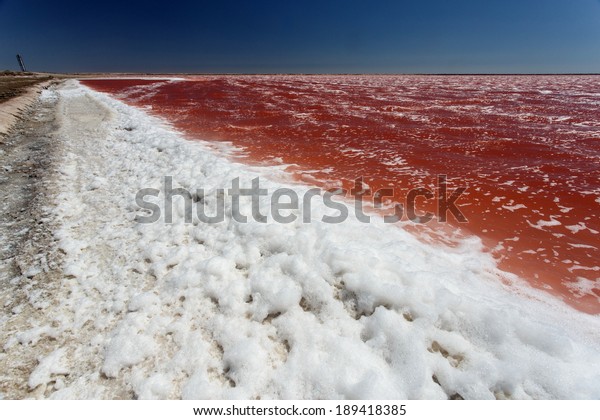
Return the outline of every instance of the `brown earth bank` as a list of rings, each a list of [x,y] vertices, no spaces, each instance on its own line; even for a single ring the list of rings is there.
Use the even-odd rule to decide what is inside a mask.
[[[27,89],[40,83],[48,81],[54,78],[54,76],[29,73],[18,73],[9,71],[0,72],[0,103],[5,102],[12,98],[18,97],[27,91]]]

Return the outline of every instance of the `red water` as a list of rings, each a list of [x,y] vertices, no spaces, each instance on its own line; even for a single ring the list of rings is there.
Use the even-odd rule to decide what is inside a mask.
[[[84,84],[159,115],[193,138],[230,142],[246,150],[244,160],[262,164],[287,163],[299,178],[311,184],[328,185],[333,181],[350,188],[352,180],[361,175],[372,190],[394,187],[394,201],[404,202],[409,188],[427,187],[435,191],[436,175],[447,174],[449,191],[464,185],[468,189],[456,203],[469,222],[461,225],[449,214],[449,225],[479,236],[504,270],[518,274],[537,287],[550,291],[576,308],[591,313],[600,313],[600,76],[208,76],[176,81],[142,80],[85,80]],[[420,210],[435,210],[435,200],[420,201]]]

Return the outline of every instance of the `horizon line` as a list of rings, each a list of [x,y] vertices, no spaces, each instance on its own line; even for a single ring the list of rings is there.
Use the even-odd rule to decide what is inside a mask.
[[[436,73],[432,72],[410,73],[404,73],[400,72],[396,73],[384,72],[379,73],[371,72],[352,72],[346,73],[338,72],[324,73],[314,72],[250,72],[246,73],[240,72],[135,72],[123,71],[95,72],[91,71],[87,72],[55,72],[33,71],[27,71],[26,73],[49,75],[63,75],[67,76],[88,75],[154,75],[159,76],[163,75],[208,76],[265,76],[270,75],[295,76],[600,76],[600,72],[593,73],[589,72],[541,73],[485,73],[479,72],[475,73],[457,73],[447,72]],[[24,73],[17,71],[10,71],[14,73]]]

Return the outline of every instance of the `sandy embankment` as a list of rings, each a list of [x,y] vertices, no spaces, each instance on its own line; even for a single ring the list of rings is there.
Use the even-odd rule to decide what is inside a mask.
[[[53,82],[49,81],[45,81],[30,87],[26,89],[25,93],[20,95],[0,104],[0,138],[8,134],[24,111],[35,103],[41,91],[49,86]]]

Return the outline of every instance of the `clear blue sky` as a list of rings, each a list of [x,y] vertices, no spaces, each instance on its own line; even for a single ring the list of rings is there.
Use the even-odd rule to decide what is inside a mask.
[[[355,73],[360,72],[413,73],[522,73],[600,72],[600,0],[378,0],[176,1],[72,1],[0,0],[0,69],[17,69],[16,53],[22,53],[29,69],[41,71],[226,72],[248,73],[265,72]]]

